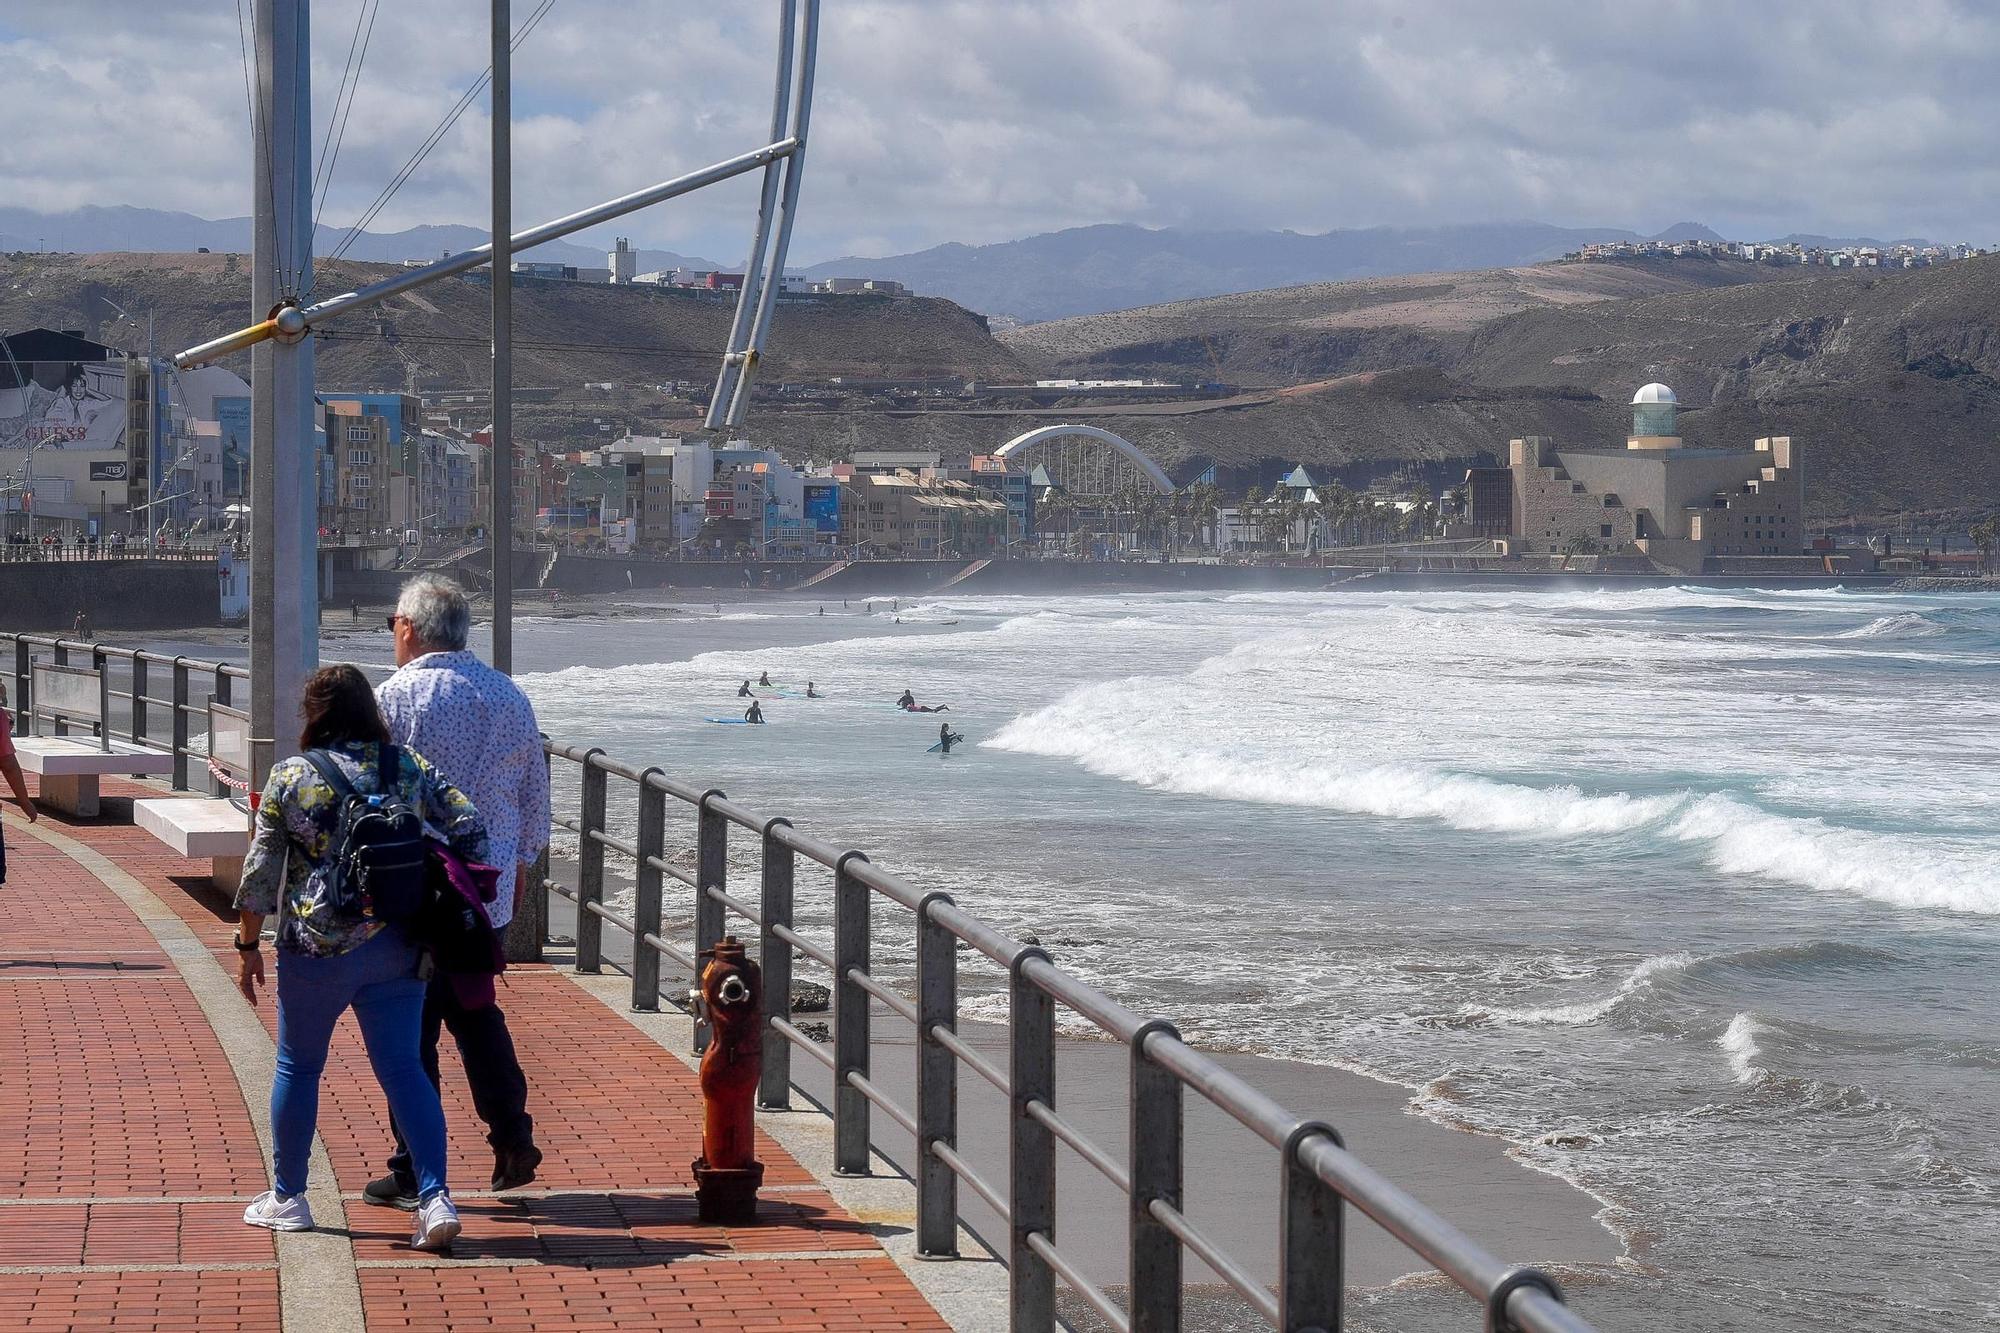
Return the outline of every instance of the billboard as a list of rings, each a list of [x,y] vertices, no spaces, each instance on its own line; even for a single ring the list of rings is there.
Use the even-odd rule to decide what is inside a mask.
[[[808,480],[804,492],[804,501],[807,525],[817,533],[837,535],[840,529],[840,513],[839,488],[837,484],[814,484]]]
[[[222,495],[229,501],[245,499],[246,495],[251,447],[251,423],[250,400],[248,396],[217,396],[214,400],[214,408],[220,429],[220,480]]]
[[[23,450],[31,447],[104,453],[123,450],[127,416],[127,383],[124,362],[45,361],[12,363],[0,386],[0,451]]]
[[[93,461],[88,464],[88,480],[92,482],[100,482],[123,481],[127,479],[129,464],[123,460],[113,461]]]

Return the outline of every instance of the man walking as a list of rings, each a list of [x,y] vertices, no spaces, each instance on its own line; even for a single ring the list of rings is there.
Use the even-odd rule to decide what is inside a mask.
[[[502,874],[489,917],[496,930],[503,931],[521,905],[534,861],[547,846],[551,823],[550,793],[541,737],[531,703],[513,681],[466,651],[472,611],[458,585],[436,575],[422,575],[404,584],[392,619],[398,670],[376,690],[393,741],[416,751],[472,800],[486,829],[492,858]],[[466,1009],[444,976],[430,983],[424,1008],[423,1057],[432,1081],[439,1082],[437,1051],[441,1028],[449,1029],[460,1053],[474,1102],[495,1154],[492,1189],[513,1189],[532,1182],[543,1155],[533,1142],[526,1083],[500,1006]],[[417,1206],[416,1181],[400,1128],[388,1175],[367,1185],[364,1195],[370,1203],[407,1209]]]

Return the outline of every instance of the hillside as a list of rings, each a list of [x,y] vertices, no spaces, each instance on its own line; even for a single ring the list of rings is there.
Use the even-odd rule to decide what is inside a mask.
[[[1338,464],[1367,459],[1430,459],[1497,451],[1510,435],[1532,431],[1571,441],[1621,438],[1632,388],[1653,379],[1674,385],[1683,405],[1683,430],[1692,445],[1731,445],[1768,433],[1790,433],[1805,443],[1812,508],[1829,513],[1991,512],[2000,496],[2000,256],[1911,271],[1774,269],[1690,259],[1669,264],[1577,264],[1294,288],[1068,320],[1006,332],[1001,340],[1044,373],[1218,378],[1266,385],[1329,379],[1325,391],[1286,396],[1221,417],[1131,423],[1133,438],[1166,456],[1234,458],[1266,452]]]
[[[1639,239],[1634,233],[1616,228],[1564,228],[1533,222],[1435,227],[1381,227],[1310,234],[1291,231],[1204,230],[1109,224],[1079,227],[986,245],[945,244],[915,253],[878,258],[843,258],[806,268],[807,276],[863,276],[893,279],[1008,321],[1041,321],[1224,293],[1240,293],[1296,284],[1538,263],[1595,241]]]
[[[1519,434],[1542,433],[1572,444],[1622,439],[1632,389],[1655,378],[1677,388],[1691,445],[1740,445],[1760,434],[1791,433],[1803,447],[1814,514],[1987,514],[2000,503],[2000,256],[1905,272],[1780,269],[1710,262],[1545,265],[1316,285],[1183,302],[990,334],[980,318],[943,299],[854,298],[780,307],[763,379],[946,375],[1016,381],[1039,374],[1220,379],[1243,388],[1224,400],[959,411],[752,412],[750,434],[804,456],[832,459],[860,447],[925,447],[983,453],[1028,428],[1072,419],[1120,432],[1184,479],[1214,462],[1268,482],[1293,461],[1336,470],[1351,486],[1412,469],[1440,485]],[[522,438],[573,446],[623,430],[687,430],[691,410],[643,389],[583,392],[586,381],[641,385],[712,377],[731,308],[659,292],[533,283],[517,288],[517,384],[562,387],[561,401],[521,408]],[[112,301],[142,319],[153,308],[163,351],[241,324],[249,298],[242,260],[224,255],[29,256],[0,261],[0,327],[67,326],[127,347],[143,343],[143,331],[116,322]],[[326,387],[477,387],[487,380],[487,287],[456,280],[338,325],[319,344],[319,382]],[[345,264],[320,283],[330,293],[392,269]]]
[[[73,329],[120,347],[144,347],[144,327],[118,323],[117,304],[142,322],[153,311],[159,350],[176,350],[249,323],[248,261],[233,254],[106,254],[30,254],[0,259],[0,330],[42,325]],[[651,288],[522,282],[515,295],[517,385],[576,386],[588,381],[706,380],[714,376],[734,306]],[[791,376],[955,374],[1006,377],[1023,373],[1016,357],[992,338],[980,318],[940,298],[845,298],[779,305],[762,373],[771,380]],[[483,280],[446,280],[335,322],[317,342],[318,380],[324,386],[421,389],[485,384],[489,376],[490,290]],[[332,295],[397,271],[393,266],[342,262],[320,272],[318,294]],[[247,373],[247,352],[228,362]]]

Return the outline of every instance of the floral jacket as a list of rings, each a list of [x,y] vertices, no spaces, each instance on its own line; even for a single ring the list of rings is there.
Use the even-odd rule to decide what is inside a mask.
[[[346,953],[370,940],[385,923],[335,912],[328,900],[328,876],[339,817],[337,795],[305,758],[293,757],[272,768],[261,801],[234,906],[278,918],[277,947],[315,957]],[[398,746],[399,765],[390,785],[459,856],[474,863],[487,860],[487,838],[473,804],[411,749]],[[358,794],[374,794],[384,790],[377,743],[363,742],[332,748],[329,753]]]

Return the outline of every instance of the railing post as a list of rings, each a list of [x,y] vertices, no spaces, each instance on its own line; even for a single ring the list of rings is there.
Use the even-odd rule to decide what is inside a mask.
[[[601,971],[602,918],[589,909],[603,899],[605,847],[593,834],[601,833],[605,827],[607,773],[594,762],[603,750],[593,746],[582,758],[578,853],[579,869],[576,911],[576,938],[574,967],[576,971],[595,974]]]
[[[1183,1087],[1178,1077],[1154,1064],[1144,1051],[1148,1037],[1159,1034],[1177,1038],[1176,1028],[1161,1019],[1144,1023],[1130,1040],[1129,1209],[1130,1333],[1179,1333],[1181,1327],[1183,1260],[1180,1242],[1149,1210],[1156,1200],[1180,1211],[1183,1204]]]
[[[760,960],[762,969],[767,1026],[763,1044],[758,1099],[759,1107],[768,1110],[789,1110],[791,1041],[768,1027],[770,1017],[791,1021],[792,946],[776,934],[776,926],[792,928],[796,854],[776,837],[776,829],[792,827],[789,819],[775,818],[768,821],[763,830],[760,905]]]
[[[1339,1133],[1322,1122],[1304,1122],[1291,1131],[1282,1150],[1279,1295],[1280,1318],[1279,1333],[1341,1333],[1344,1284],[1343,1202],[1338,1192],[1302,1164],[1299,1154],[1307,1143],[1322,1137],[1341,1147]]]
[[[957,1256],[957,1176],[933,1151],[933,1145],[957,1146],[957,1059],[935,1036],[936,1029],[956,1032],[956,937],[931,918],[932,905],[954,901],[945,893],[925,895],[918,907],[917,971],[918,1013],[916,1112],[918,1135],[916,1169],[917,1201],[917,1252],[922,1257],[940,1258]]]
[[[189,710],[190,686],[190,674],[185,656],[177,656],[173,663],[171,733],[174,764],[172,778],[173,790],[191,790],[188,769],[190,742]]]
[[[58,636],[55,641],[52,659],[54,665],[63,666],[68,665],[69,651],[65,641]],[[67,736],[69,728],[66,721],[59,715],[51,719],[52,723],[51,735],[58,737]]]
[[[143,652],[136,652],[131,659],[131,734],[133,742],[138,745],[145,745],[149,734],[148,681],[148,662]]]
[[[637,860],[634,905],[634,936],[632,970],[632,1009],[651,1013],[659,1008],[659,978],[661,955],[646,937],[659,935],[662,926],[663,874],[659,864],[664,861],[666,792],[650,783],[649,779],[663,771],[654,766],[641,773],[638,787]]]
[[[727,890],[727,819],[712,808],[712,801],[726,796],[723,791],[712,789],[703,793],[698,802],[697,840],[694,930],[695,986],[699,986],[700,972],[706,959],[724,934],[725,911],[722,904],[709,895],[709,887]],[[705,1051],[711,1038],[710,1026],[696,1005],[694,1032],[694,1052],[699,1054]]]
[[[227,706],[233,706],[232,689],[232,680],[225,665],[219,664],[214,669],[215,682],[213,696],[215,700]]]
[[[31,646],[27,638],[16,636],[15,641],[14,687],[11,702],[14,712],[14,730],[18,733],[25,733],[27,729],[29,708],[29,693],[32,667]]]
[[[94,731],[103,749],[108,751],[114,730],[112,714],[112,694],[107,655],[100,643],[91,647],[91,669],[97,674],[99,715]]]
[[[1010,1081],[1009,1151],[1010,1163],[1009,1219],[1010,1333],[1054,1333],[1054,1270],[1028,1245],[1029,1236],[1038,1232],[1053,1244],[1055,1215],[1055,1139],[1050,1130],[1027,1114],[1031,1101],[1054,1107],[1054,1000],[1023,974],[1030,960],[1050,961],[1046,952],[1030,946],[1017,954],[1010,969]]]
[[[870,891],[848,868],[855,862],[869,860],[862,852],[848,851],[839,858],[835,870],[834,999],[834,1170],[839,1175],[870,1175],[870,1106],[864,1095],[848,1081],[850,1073],[867,1077],[870,1071],[870,996],[849,974],[870,972]]]

